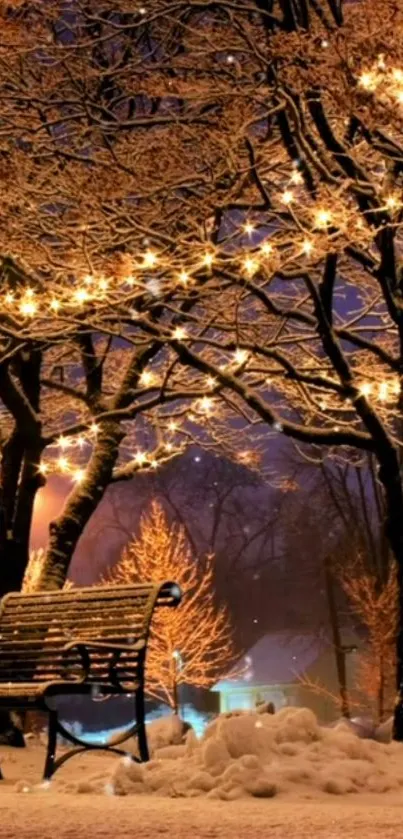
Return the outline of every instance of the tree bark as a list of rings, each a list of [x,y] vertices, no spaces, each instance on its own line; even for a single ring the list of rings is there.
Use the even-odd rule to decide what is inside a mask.
[[[403,738],[403,526],[403,494],[398,455],[392,444],[377,454],[381,465],[379,472],[379,478],[384,488],[386,500],[386,532],[396,561],[397,569],[398,593],[398,622],[396,642],[396,697],[394,713],[393,739],[402,742]]]
[[[49,542],[41,574],[38,583],[38,590],[49,590],[62,588],[66,579],[70,562],[79,539],[92,514],[100,502],[110,482],[112,472],[118,456],[120,443],[125,435],[118,423],[109,422],[102,425],[87,470],[87,475],[82,484],[78,485],[68,498],[62,514],[49,525]]]
[[[350,712],[348,698],[345,655],[342,645],[337,608],[334,589],[334,582],[329,559],[326,557],[324,565],[325,584],[334,649],[335,655],[336,667],[341,703],[341,712],[343,717],[350,718]]]

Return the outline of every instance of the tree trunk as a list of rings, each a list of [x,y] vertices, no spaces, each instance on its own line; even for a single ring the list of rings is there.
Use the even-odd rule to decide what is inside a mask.
[[[379,665],[379,683],[377,701],[377,708],[378,724],[381,724],[383,722],[384,710],[384,697],[385,689],[384,666],[384,660],[381,654]]]
[[[396,640],[396,697],[394,713],[393,739],[402,742],[403,738],[403,525],[403,494],[399,462],[397,453],[391,443],[389,449],[384,449],[378,454],[381,465],[379,472],[379,478],[385,490],[387,519],[386,524],[386,531],[396,561],[397,569],[398,595],[398,620]]]
[[[324,565],[325,585],[333,643],[335,655],[336,667],[341,703],[341,712],[343,717],[350,718],[350,712],[348,700],[345,653],[343,649],[334,589],[334,582],[329,559],[326,557]]]
[[[110,482],[112,472],[118,456],[120,443],[125,435],[118,423],[110,422],[102,424],[87,470],[87,474],[83,482],[74,489],[67,500],[63,511],[59,518],[51,523],[49,529],[49,543],[40,577],[37,586],[38,590],[49,590],[62,588],[66,579],[70,562],[79,539],[92,514],[100,502]]]

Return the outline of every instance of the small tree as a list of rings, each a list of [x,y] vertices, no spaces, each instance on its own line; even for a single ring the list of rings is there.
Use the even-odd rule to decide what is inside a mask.
[[[213,582],[214,555],[207,555],[202,567],[193,555],[183,527],[176,524],[170,525],[162,507],[157,500],[152,500],[150,512],[141,517],[139,537],[133,539],[124,550],[119,561],[108,574],[107,582],[126,583],[151,580],[172,580],[179,584],[183,592],[183,601],[177,609],[157,611],[153,619],[151,640],[148,651],[146,689],[151,697],[167,703],[175,714],[179,710],[178,689],[181,684],[208,688],[231,666],[237,657],[233,644],[231,623],[226,606],[216,607]]]
[[[373,572],[369,572],[360,556],[355,561],[339,572],[339,578],[343,588],[348,597],[353,610],[365,628],[367,635],[366,651],[360,654],[356,689],[374,704],[378,721],[382,722],[386,714],[390,714],[393,708],[394,698],[396,660],[395,641],[398,617],[398,591],[396,569],[395,565],[391,565],[386,578],[382,583]]]

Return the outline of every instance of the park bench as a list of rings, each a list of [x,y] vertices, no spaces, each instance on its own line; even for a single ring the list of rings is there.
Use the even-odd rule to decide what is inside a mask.
[[[181,590],[174,582],[134,585],[110,585],[25,594],[9,593],[0,602],[0,709],[17,710],[39,710],[48,712],[48,732],[44,779],[49,779],[60,766],[73,755],[88,749],[105,749],[121,755],[127,754],[118,746],[133,735],[137,738],[139,762],[149,760],[145,725],[144,674],[147,643],[154,609],[165,606],[176,607],[181,599]],[[133,694],[135,722],[111,744],[86,743],[68,730],[59,720],[55,696],[81,694],[99,697]],[[56,760],[57,734],[75,745]]]

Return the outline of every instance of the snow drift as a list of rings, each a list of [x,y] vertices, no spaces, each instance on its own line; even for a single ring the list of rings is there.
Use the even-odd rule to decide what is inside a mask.
[[[58,788],[70,792],[102,792],[117,795],[150,794],[172,797],[204,797],[225,800],[233,800],[245,797],[269,798],[278,794],[293,793],[308,798],[327,794],[342,795],[348,793],[383,793],[403,787],[403,744],[395,743],[386,744],[358,737],[344,721],[332,728],[321,727],[312,711],[304,708],[284,708],[274,715],[270,713],[242,712],[218,716],[207,728],[201,740],[197,740],[192,729],[185,734],[178,718],[170,718],[150,724],[149,738],[152,746],[152,761],[142,765],[134,762],[129,755],[121,760],[107,758],[110,775],[104,771],[75,783],[63,784],[62,773],[53,781]]]

